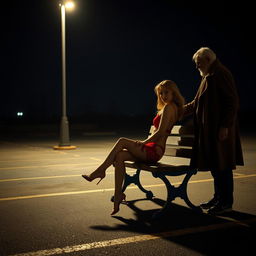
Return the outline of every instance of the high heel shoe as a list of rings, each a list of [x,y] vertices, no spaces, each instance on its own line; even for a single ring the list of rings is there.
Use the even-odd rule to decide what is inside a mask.
[[[116,201],[114,201],[114,208],[111,214],[112,215],[116,214],[119,210],[119,207],[122,202],[122,201],[126,201],[126,195],[123,193],[122,192],[120,200]]]
[[[96,183],[98,184],[95,185],[98,185],[102,180],[103,179],[104,179],[106,175],[104,174],[106,173],[102,173],[102,174],[97,176],[93,178],[92,179],[91,175],[87,176],[89,175],[82,175],[83,178],[90,182],[92,182],[94,179],[99,178],[101,179]]]

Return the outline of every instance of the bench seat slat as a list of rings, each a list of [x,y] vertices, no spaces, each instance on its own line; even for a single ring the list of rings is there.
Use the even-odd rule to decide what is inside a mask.
[[[151,172],[157,172],[161,173],[165,175],[171,176],[175,176],[185,174],[190,170],[191,170],[191,167],[187,165],[174,165],[164,164],[160,162],[151,165],[149,164],[143,163],[129,162],[125,162],[125,166],[129,168],[138,169]]]

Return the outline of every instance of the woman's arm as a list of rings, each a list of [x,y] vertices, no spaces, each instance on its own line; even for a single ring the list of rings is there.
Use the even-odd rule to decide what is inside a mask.
[[[171,126],[172,125],[176,122],[176,115],[177,117],[175,106],[168,104],[163,109],[163,114],[162,112],[160,123],[158,128],[155,133],[150,136],[150,137],[143,141],[144,144],[150,142],[154,142],[158,141],[159,138],[166,135],[167,133],[167,132]]]

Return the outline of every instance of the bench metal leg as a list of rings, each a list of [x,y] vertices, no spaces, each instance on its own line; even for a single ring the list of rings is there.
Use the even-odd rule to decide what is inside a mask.
[[[192,175],[196,174],[196,171],[190,171],[192,172],[188,172],[183,180],[183,182],[177,187],[173,186],[170,182],[166,177],[165,175],[162,175],[158,173],[156,174],[152,173],[153,176],[159,178],[165,183],[167,191],[167,199],[165,204],[163,208],[159,211],[153,215],[153,218],[159,218],[162,214],[163,216],[164,212],[170,209],[172,201],[177,197],[179,197],[183,199],[190,208],[199,212],[202,212],[201,208],[197,206],[194,205],[189,199],[187,193],[187,186],[188,182]]]
[[[187,192],[187,185],[192,175],[196,174],[198,172],[196,171],[194,172],[188,172],[185,177],[182,183],[178,188],[180,189],[180,196],[186,203],[191,209],[196,210],[194,211],[202,212],[202,209],[198,206],[196,206],[189,200]]]
[[[152,218],[155,219],[156,219],[162,216],[164,213],[165,212],[171,208],[171,203],[175,198],[175,188],[169,181],[166,177],[165,175],[154,175],[154,173],[151,174],[155,177],[156,177],[160,178],[165,184],[167,191],[167,199],[165,204],[162,209],[153,214]]]
[[[148,199],[152,199],[153,197],[153,193],[150,191],[145,189],[141,184],[139,179],[141,170],[139,169],[137,169],[135,174],[131,176],[126,173],[125,176],[124,183],[122,189],[122,191],[123,193],[130,184],[134,184],[137,185],[140,190],[146,194],[146,198]],[[112,202],[114,202],[114,196],[112,196],[111,199]]]
[[[152,199],[154,196],[152,192],[152,191],[147,190],[141,185],[140,180],[140,174],[141,170],[139,168],[136,172],[136,174],[135,174],[137,178],[136,180],[137,181],[133,183],[138,186],[140,190],[146,194],[146,198],[148,199]]]

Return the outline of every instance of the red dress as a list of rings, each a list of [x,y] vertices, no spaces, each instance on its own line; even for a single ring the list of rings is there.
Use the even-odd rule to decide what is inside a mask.
[[[158,162],[162,157],[164,153],[165,149],[160,145],[159,145],[155,142],[149,142],[145,144],[144,144],[142,148],[142,151],[146,151],[147,158],[147,162],[154,163]],[[158,126],[159,127],[161,116],[157,114],[153,120],[153,124],[157,130]],[[162,149],[162,153],[161,155],[157,154],[156,149],[158,147]]]

